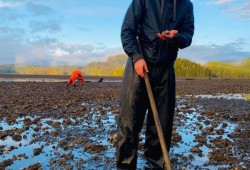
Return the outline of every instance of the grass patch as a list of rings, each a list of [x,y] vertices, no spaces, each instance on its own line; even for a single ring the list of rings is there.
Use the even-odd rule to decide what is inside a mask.
[[[248,100],[250,100],[250,94],[244,94],[244,97]]]

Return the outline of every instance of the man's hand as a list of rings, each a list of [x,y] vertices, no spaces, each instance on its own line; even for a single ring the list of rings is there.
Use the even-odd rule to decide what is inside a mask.
[[[164,31],[161,33],[157,33],[158,38],[159,38],[164,41],[172,39],[178,34],[178,30],[172,30],[168,31]]]
[[[134,63],[134,67],[137,73],[140,77],[144,78],[145,74],[143,73],[146,72],[148,73],[149,72],[148,69],[147,65],[144,59],[140,59]]]

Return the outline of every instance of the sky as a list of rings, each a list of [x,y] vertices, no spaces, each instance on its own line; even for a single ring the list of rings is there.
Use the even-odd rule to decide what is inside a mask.
[[[30,64],[43,66],[50,65],[86,65],[91,62],[96,61],[105,61],[109,56],[124,53],[121,42],[120,35],[122,22],[127,9],[132,0],[27,0],[0,0],[0,65],[7,64]],[[209,61],[239,61],[250,57],[250,0],[191,0],[194,6],[195,24],[195,32],[191,46],[185,49],[179,51],[178,57],[188,59],[198,63],[205,63]]]

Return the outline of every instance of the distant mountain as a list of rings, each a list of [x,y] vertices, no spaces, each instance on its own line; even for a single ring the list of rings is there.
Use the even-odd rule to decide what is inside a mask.
[[[125,65],[128,57],[124,54],[119,55],[111,56],[104,62],[93,62],[83,67],[79,66],[52,66],[44,67],[28,65],[29,66],[0,65],[0,73],[6,73],[27,74],[53,75],[70,75],[73,70],[77,69],[82,71],[85,75],[96,76],[122,76],[125,69]],[[177,77],[207,77],[230,78],[250,78],[250,58],[242,61],[236,62],[209,62],[203,65],[194,62],[183,58],[178,58],[175,63],[175,71]]]
[[[122,76],[124,71],[126,62],[127,60],[127,56],[125,55],[117,55],[111,57],[105,62],[93,62],[84,67],[83,68],[84,73],[87,75],[100,75],[107,76],[105,75],[112,76]],[[180,77],[210,77],[212,73],[208,69],[204,67],[199,64],[192,62],[186,59],[177,59],[175,66],[176,71],[176,75]]]
[[[225,62],[210,62],[204,65],[199,64],[191,61],[187,59],[179,58],[178,58],[175,63],[175,68],[176,76],[179,77],[210,77],[233,78],[250,78],[250,58],[247,59],[243,61],[237,62],[238,63],[234,62],[229,63]],[[103,62],[93,62],[83,67],[83,71],[86,75],[90,75],[117,76],[122,76],[124,71],[126,62],[127,60],[127,56],[125,55],[117,55],[115,56],[109,57],[107,61]]]
[[[14,65],[0,65],[0,73],[17,73],[14,68]]]
[[[124,54],[120,54],[122,55],[118,55],[107,58],[109,59],[105,62],[93,62],[85,66],[84,66],[82,70],[83,70],[84,74],[88,75],[99,76],[122,76],[125,68],[125,64],[127,60],[127,56]]]
[[[27,74],[44,75],[69,75],[71,74],[73,70],[80,69],[82,68],[78,66],[49,66],[45,67],[32,65],[0,65],[0,73],[20,74]]]

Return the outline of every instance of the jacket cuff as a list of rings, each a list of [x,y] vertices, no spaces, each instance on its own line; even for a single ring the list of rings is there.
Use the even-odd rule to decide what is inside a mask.
[[[140,60],[144,58],[142,57],[144,56],[140,55],[138,56],[137,56],[132,59],[133,63],[135,63]]]
[[[181,35],[179,34],[172,39],[174,43],[174,44],[178,46],[178,48],[182,49],[188,46],[186,44],[186,39]]]
[[[170,43],[178,46],[179,49],[180,44],[179,35],[175,36],[172,40],[171,38]]]
[[[139,60],[144,58],[143,57],[141,54],[137,53],[131,56],[133,63],[134,63]]]

